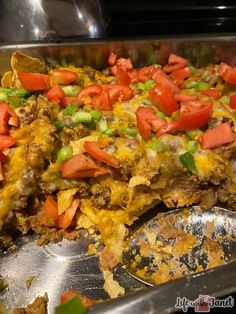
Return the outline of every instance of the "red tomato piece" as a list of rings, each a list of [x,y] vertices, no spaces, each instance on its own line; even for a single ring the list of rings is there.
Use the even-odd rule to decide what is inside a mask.
[[[216,72],[215,71],[215,67],[214,64],[210,64],[208,68],[208,71],[212,73]]]
[[[62,84],[63,85],[67,85],[72,83],[76,81],[78,77],[78,76],[75,72],[66,70],[53,70],[50,76],[51,85],[58,85]]]
[[[59,228],[66,229],[70,226],[72,222],[77,210],[79,206],[80,202],[78,199],[74,199],[71,204],[71,205],[63,214],[59,216],[58,225]]]
[[[154,65],[150,65],[152,66],[147,66],[139,69],[138,72],[138,77],[139,81],[144,82],[149,79],[151,79],[156,72],[159,67],[158,67]]]
[[[7,109],[7,105],[4,102],[0,102],[0,134],[8,134],[9,131],[8,127],[8,123],[10,116],[10,115]]]
[[[106,152],[100,148],[97,142],[87,141],[85,141],[83,146],[86,151],[87,152],[93,157],[98,160],[109,165],[114,168],[119,168],[119,164],[118,163],[115,159]]]
[[[175,96],[174,96],[176,100],[176,101],[180,102],[191,101],[196,100],[198,99],[198,95],[196,94],[175,94]]]
[[[189,67],[186,67],[172,71],[171,75],[176,82],[179,83],[183,81],[185,79],[191,76],[192,74],[192,72],[190,68]]]
[[[96,84],[91,84],[84,88],[80,91],[78,97],[80,101],[84,104],[91,104],[92,100],[92,97],[99,95],[102,93],[102,87],[100,85]]]
[[[3,150],[12,146],[15,145],[16,141],[15,138],[12,137],[7,135],[0,135],[0,150]]]
[[[82,302],[85,307],[89,307],[93,305],[93,304],[97,302],[95,302],[86,297],[82,296],[79,292],[73,290],[69,290],[65,292],[61,295],[61,302],[62,304],[66,302],[73,297],[77,296],[78,297],[80,298]]]
[[[228,68],[228,70],[227,68],[223,74],[223,80],[227,83],[234,85],[236,85],[236,69],[230,68]]]
[[[179,89],[175,84],[163,70],[159,68],[158,67],[152,78],[155,82],[164,86],[168,89],[174,94],[177,93],[179,93],[180,90]]]
[[[234,94],[230,96],[230,106],[232,109],[236,109],[236,94]]]
[[[138,70],[134,69],[130,70],[128,70],[127,73],[128,76],[130,77],[131,83],[137,83],[138,81]]]
[[[54,85],[47,93],[47,97],[50,102],[53,102],[59,104],[64,104],[65,102],[65,96],[64,92],[60,86],[56,85]]]
[[[103,168],[102,167],[98,167],[92,159],[88,158],[84,155],[83,154],[79,154],[74,156],[65,162],[60,165],[60,169],[61,173],[64,178],[77,179],[81,178],[96,177],[96,176],[104,174],[103,172]]]
[[[111,102],[113,103],[117,101],[123,101],[130,100],[134,95],[134,93],[132,89],[125,85],[113,84],[105,84],[101,85],[104,91],[108,91]]]
[[[0,163],[0,181],[3,181],[4,179],[4,174],[1,162]]]
[[[55,227],[59,217],[58,214],[58,207],[57,203],[53,198],[52,196],[48,196],[44,204],[42,218],[42,224],[53,227]]]
[[[66,106],[70,104],[78,104],[79,106],[79,100],[77,96],[66,96],[65,98],[64,96],[64,100],[63,104]]]
[[[206,96],[213,97],[211,98],[217,99],[221,98],[221,94],[218,90],[214,89],[209,89],[205,90],[199,91],[202,92],[200,93]]]
[[[108,92],[104,90],[104,91],[100,92],[102,93],[98,95],[93,97],[92,102],[92,106],[96,109],[98,109],[104,111],[111,111],[112,109],[112,103]]]
[[[18,72],[18,76],[24,89],[25,89],[29,91],[35,91],[48,90],[50,87],[50,83],[49,76],[45,74],[35,73],[22,72]]]
[[[109,54],[108,60],[108,64],[111,66],[115,65],[117,60],[117,55],[112,52]]]
[[[208,122],[212,114],[212,108],[213,104],[211,102],[207,101],[190,101],[188,102],[182,103],[180,111],[179,128],[180,130],[184,131],[202,127]]]
[[[210,149],[215,148],[219,146],[233,142],[235,137],[234,133],[229,122],[226,122],[206,131],[199,139],[200,143],[202,149]]]
[[[8,157],[4,154],[1,152],[0,153],[0,162],[3,163],[8,161]]]
[[[166,123],[165,120],[162,119],[157,116],[152,108],[139,107],[136,112],[136,117],[138,130],[140,134],[144,140],[148,140],[151,134],[152,130],[156,132],[162,125]]]
[[[117,68],[116,75],[117,83],[120,84],[125,85],[129,85],[131,82],[131,80],[129,76],[122,68],[118,67]]]
[[[225,63],[223,62],[221,62],[218,67],[218,74],[222,76],[224,74],[226,70],[231,69],[231,67]]]
[[[8,123],[10,125],[15,126],[13,127],[18,127],[20,122],[19,119],[19,118],[15,112],[11,107],[6,104],[5,103],[8,112],[10,116]]]
[[[167,133],[171,133],[177,130],[179,126],[179,120],[172,122],[163,124],[163,125],[158,131],[156,134],[156,137],[160,137],[160,136],[165,134]]]
[[[175,54],[171,53],[168,60],[168,64],[163,67],[163,70],[168,73],[174,71],[184,68],[187,64],[189,62],[185,59]]]
[[[173,94],[169,89],[164,86],[160,84],[156,84],[150,91],[149,94],[149,98],[153,104],[159,108],[162,111],[168,115],[170,115],[175,111],[178,109],[177,103]]]

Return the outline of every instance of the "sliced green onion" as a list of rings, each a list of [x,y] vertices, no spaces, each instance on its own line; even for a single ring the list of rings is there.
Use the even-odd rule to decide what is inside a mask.
[[[7,95],[3,93],[0,93],[0,101],[7,101],[8,99]]]
[[[109,129],[107,129],[107,130],[103,132],[103,134],[108,136],[112,136],[115,130],[116,129],[111,128]]]
[[[130,128],[125,128],[121,130],[123,131],[122,132],[127,135],[132,137],[136,137],[137,135],[137,130]]]
[[[65,146],[63,147],[58,151],[57,156],[57,160],[62,163],[63,162],[67,160],[71,157],[72,157],[73,153],[73,151],[72,147],[68,146]]]
[[[223,96],[218,100],[224,104],[229,104],[230,102],[230,98],[227,96]]]
[[[20,97],[26,97],[24,96],[28,95],[28,91],[20,89],[16,89],[4,88],[0,88],[0,93],[6,94],[7,96]]]
[[[189,172],[193,173],[198,174],[198,172],[195,162],[194,157],[188,152],[185,153],[179,156],[179,159],[182,164]]]
[[[188,152],[192,154],[193,154],[197,151],[198,147],[198,142],[193,140],[191,141],[189,141],[188,144]]]
[[[194,88],[199,84],[195,81],[190,81],[185,83],[185,88],[188,89]]]
[[[197,92],[208,89],[210,88],[209,84],[208,84],[204,82],[198,82],[198,83],[195,87],[195,89]]]
[[[163,143],[159,140],[154,140],[152,141],[148,144],[149,148],[150,148],[158,153],[161,153],[165,151],[165,144]]]
[[[61,64],[64,68],[65,67],[68,65],[65,57],[64,56],[61,60]]]
[[[86,309],[83,304],[79,297],[72,297],[66,302],[57,306],[55,310],[55,314],[84,314],[86,313]]]
[[[8,101],[12,107],[17,108],[23,105],[24,102],[24,98],[12,96],[8,96]]]
[[[97,110],[91,110],[90,113],[92,117],[95,121],[99,121],[102,117],[103,115],[101,111]]]
[[[145,81],[145,89],[148,91],[150,91],[155,85],[156,84],[155,81],[154,81],[150,79],[149,79]]]
[[[101,132],[103,132],[107,130],[108,129],[107,120],[106,119],[102,119],[98,122],[98,126]]]
[[[66,86],[62,87],[62,88],[66,96],[76,96],[78,92],[78,90],[76,86]]]
[[[186,133],[190,139],[195,140],[203,133],[200,129],[193,129],[195,130],[186,131]]]
[[[92,117],[90,113],[88,112],[83,111],[79,111],[75,113],[72,116],[72,121],[75,125],[76,124],[84,122],[90,122],[92,119]]]
[[[97,126],[95,121],[94,120],[93,118],[90,122],[87,122],[83,123],[88,129],[92,130],[96,130]]]
[[[146,90],[146,87],[144,83],[140,82],[137,84],[137,88],[141,90]]]
[[[190,65],[189,67],[193,75],[197,70],[197,68],[195,68],[195,67]]]
[[[62,131],[65,126],[62,122],[63,121],[57,120],[54,122],[54,124],[59,131]]]
[[[162,118],[162,119],[166,117],[165,113],[161,112],[162,111],[157,111],[156,114],[157,115],[161,118]]]
[[[70,104],[62,111],[62,115],[64,116],[68,115],[72,115],[76,113],[77,111],[78,113],[78,107],[72,104]]]
[[[56,66],[57,62],[54,58],[52,58],[48,57],[47,59],[46,57],[46,61],[49,66],[54,67]]]

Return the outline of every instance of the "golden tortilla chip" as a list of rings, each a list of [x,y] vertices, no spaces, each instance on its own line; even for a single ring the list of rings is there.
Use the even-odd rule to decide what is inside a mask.
[[[18,72],[31,72],[44,73],[45,71],[45,66],[39,59],[31,57],[21,52],[16,52],[12,54],[11,61],[11,65],[13,72],[17,71]]]
[[[9,72],[5,72],[2,78],[1,83],[2,87],[7,88],[12,88],[13,86],[13,72],[11,71],[7,71]]]

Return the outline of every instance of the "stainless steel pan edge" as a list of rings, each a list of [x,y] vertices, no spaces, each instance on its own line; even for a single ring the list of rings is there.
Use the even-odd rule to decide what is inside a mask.
[[[192,64],[201,66],[222,61],[228,62],[232,65],[236,65],[236,36],[230,35],[206,35],[204,36],[163,37],[146,38],[131,40],[106,40],[92,40],[68,43],[52,44],[45,44],[40,43],[36,44],[0,45],[0,75],[10,69],[10,56],[14,51],[18,50],[43,59],[49,57],[53,57],[59,61],[63,58],[79,66],[86,65],[90,65],[100,69],[107,65],[107,57],[110,51],[116,52],[120,56],[131,57],[136,67],[149,64],[166,62],[168,55],[173,51],[187,58]]]

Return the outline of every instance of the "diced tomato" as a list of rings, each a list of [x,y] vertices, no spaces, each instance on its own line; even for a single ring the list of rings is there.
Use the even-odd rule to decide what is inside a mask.
[[[208,71],[212,73],[216,72],[215,71],[215,67],[214,64],[210,64],[208,67]]]
[[[4,154],[1,152],[0,153],[0,162],[3,163],[8,161],[8,157]]]
[[[227,71],[225,70],[231,69],[231,67],[225,63],[223,62],[221,62],[218,67],[218,74],[222,76],[223,76],[223,74]]]
[[[92,106],[96,109],[98,109],[104,111],[111,111],[112,109],[112,103],[108,92],[104,90],[104,91],[100,92],[102,93],[98,95],[93,97],[92,102]]]
[[[15,126],[13,127],[18,127],[20,122],[19,119],[19,118],[15,112],[11,107],[6,104],[5,103],[8,112],[10,116],[8,123],[10,125]]]
[[[75,104],[79,103],[79,100],[77,96],[68,96],[64,97],[64,103],[62,103],[66,106],[70,104]]]
[[[53,70],[50,76],[50,81],[52,86],[54,85],[58,85],[62,84],[63,85],[67,85],[72,83],[76,81],[78,77],[78,76],[75,72],[66,70]]]
[[[118,68],[122,69],[125,73],[133,69],[133,65],[131,59],[129,58],[119,58],[116,63],[116,64],[111,67],[111,71],[113,75],[116,75],[117,71]]]
[[[212,106],[213,106],[212,102],[206,101],[190,101],[181,104],[180,114],[179,125],[179,129],[183,131],[190,130],[202,127],[208,122],[212,114]]]
[[[56,85],[54,85],[47,93],[47,97],[50,102],[53,102],[59,104],[64,104],[65,102],[65,96],[64,92],[60,86]]]
[[[173,122],[163,124],[163,125],[158,131],[156,134],[157,137],[161,137],[160,136],[165,134],[167,133],[171,133],[177,130],[179,126],[179,122],[178,120]]]
[[[44,204],[42,218],[42,223],[48,226],[52,226],[50,227],[56,226],[59,216],[58,215],[58,207],[57,203],[53,198],[52,196],[48,196]]]
[[[175,96],[174,96],[176,100],[176,101],[180,102],[191,101],[196,100],[198,99],[198,95],[196,94],[175,94]]]
[[[191,76],[192,74],[192,72],[190,68],[189,67],[185,67],[177,70],[172,71],[171,75],[176,82],[178,84],[179,84],[185,79]]]
[[[59,228],[66,229],[70,226],[72,222],[77,210],[79,206],[80,202],[78,199],[74,199],[71,204],[71,205],[63,214],[59,216],[58,225]]]
[[[91,159],[82,154],[80,154],[74,156],[65,162],[61,164],[60,169],[61,173],[64,178],[77,179],[81,178],[96,177],[96,176],[104,174],[103,168],[96,165],[94,161]]]
[[[228,70],[227,68],[223,74],[223,80],[227,83],[234,85],[236,85],[236,69],[230,68],[228,68]]]
[[[157,137],[161,136],[162,134],[169,133],[173,132],[177,130],[185,131],[194,129],[202,127],[208,122],[212,114],[212,108],[213,104],[211,102],[203,101],[189,101],[181,104],[180,114],[180,118],[177,120],[170,123],[168,123],[162,127],[160,129],[157,133]]]
[[[109,54],[108,60],[108,64],[111,66],[115,65],[117,60],[117,55],[112,52]]]
[[[140,134],[144,140],[148,140],[151,134],[152,130],[155,132],[163,125],[166,123],[165,120],[162,119],[157,116],[152,108],[149,108],[139,107],[136,112],[136,117],[138,130]]]
[[[100,85],[96,84],[91,84],[93,85],[89,85],[81,90],[79,93],[78,97],[80,101],[84,104],[90,104],[92,103],[92,99],[93,97],[101,94],[102,92],[102,87]]]
[[[29,91],[35,91],[48,90],[50,87],[50,83],[49,76],[45,74],[35,73],[22,72],[18,72],[18,76],[24,89],[25,89]]]
[[[73,290],[68,290],[62,294],[60,299],[61,303],[65,303],[66,302],[70,299],[76,296],[79,296],[79,293]]]
[[[130,77],[131,81],[131,83],[137,83],[138,81],[138,70],[134,69],[127,71],[127,75]]]
[[[229,122],[226,122],[206,131],[199,139],[200,143],[202,149],[210,149],[215,148],[219,146],[233,142],[235,137],[233,131]]]
[[[15,138],[12,137],[7,135],[0,135],[0,150],[3,150],[12,146],[15,145],[16,141]]]
[[[0,164],[0,181],[3,181],[4,179],[4,175],[1,161]]]
[[[97,142],[89,141],[85,141],[83,146],[86,151],[87,152],[93,157],[98,160],[109,165],[114,168],[119,168],[119,165],[117,161],[111,156],[106,152],[100,148]]]
[[[185,59],[172,53],[171,53],[168,60],[168,64],[163,67],[163,70],[168,73],[171,72],[184,68],[187,64],[189,62]]]
[[[232,94],[231,96],[230,94],[230,106],[232,109],[236,109],[236,94]]]
[[[8,127],[8,123],[10,116],[10,115],[7,109],[7,105],[5,103],[1,102],[0,103],[0,134],[8,134],[9,130]]]
[[[153,104],[159,108],[162,111],[168,115],[170,115],[175,111],[178,109],[177,103],[175,99],[174,95],[169,89],[164,86],[160,84],[156,84],[150,91],[149,94],[149,98]]]
[[[168,60],[168,64],[172,65],[173,64],[179,63],[182,64],[187,65],[188,61],[184,58],[177,55],[173,53],[172,52],[169,56]]]
[[[214,89],[209,89],[205,90],[202,90],[201,93],[202,94],[206,96],[213,97],[211,98],[217,99],[221,98],[221,94],[218,90]]]
[[[158,67],[152,78],[155,82],[164,86],[168,89],[174,94],[177,93],[179,93],[180,90],[179,89],[175,84],[163,70],[159,68]]]
[[[82,302],[85,307],[89,307],[93,305],[93,304],[97,302],[93,301],[86,297],[82,296],[79,292],[73,290],[69,290],[65,292],[61,295],[61,302],[62,304],[66,302],[73,297],[77,296],[78,297],[80,298]]]
[[[131,99],[134,95],[134,93],[132,89],[125,85],[113,84],[103,84],[102,87],[104,90],[109,92],[109,95],[112,103],[116,102],[117,101],[126,101]]]
[[[122,68],[118,67],[116,73],[116,77],[118,84],[127,85],[129,85],[131,82],[131,80],[129,76]]]
[[[154,65],[150,65],[152,66],[147,66],[139,69],[138,72],[138,77],[139,81],[144,82],[149,79],[151,79],[156,72],[159,67],[158,67]]]

